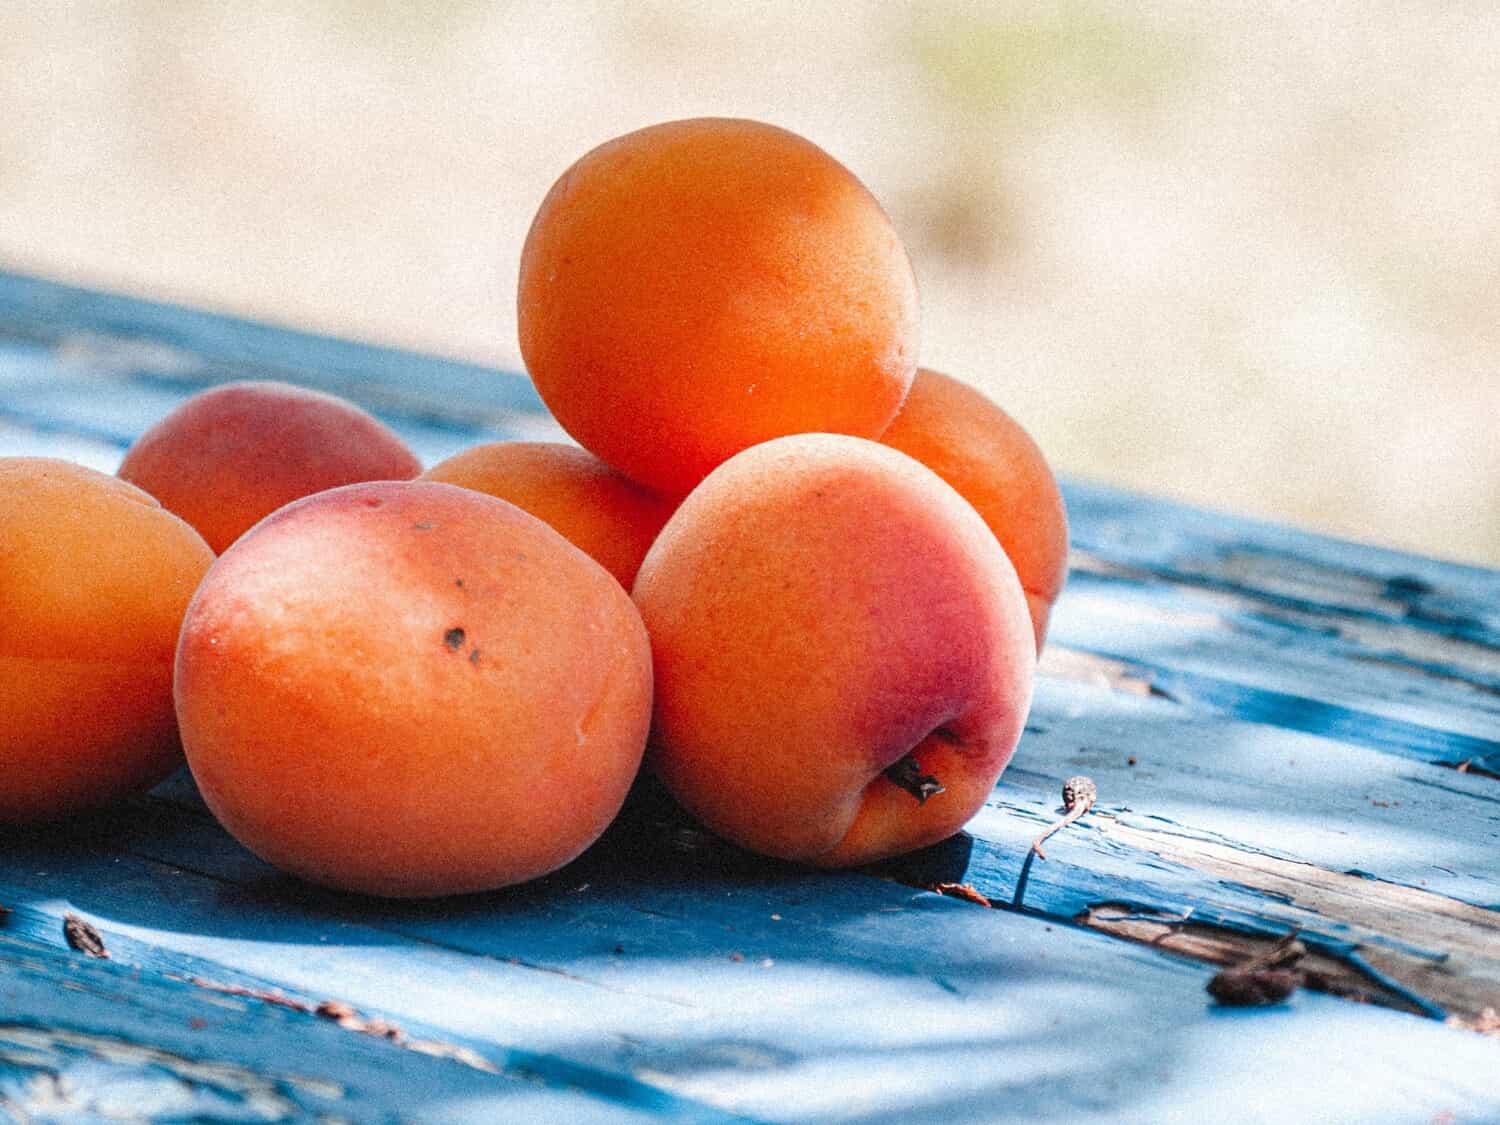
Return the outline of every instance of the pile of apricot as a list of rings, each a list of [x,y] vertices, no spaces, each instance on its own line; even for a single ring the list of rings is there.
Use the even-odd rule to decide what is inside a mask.
[[[749,120],[701,119],[656,125],[610,141],[577,160],[546,194],[525,241],[518,287],[520,349],[540,395],[577,444],[499,443],[473,447],[426,471],[396,435],[349,402],[278,383],[229,384],[195,396],[136,441],[115,479],[48,459],[0,461],[0,820],[16,823],[74,815],[155,783],[185,754],[205,801],[230,832],[264,859],[313,882],[384,896],[425,896],[496,888],[552,872],[595,842],[619,810],[643,762],[706,827],[751,850],[820,867],[859,865],[946,838],[977,812],[1015,750],[1029,708],[1035,661],[1066,572],[1067,516],[1040,450],[1002,409],[960,382],[917,367],[919,314],[913,269],[888,216],[851,172],[803,137]]]

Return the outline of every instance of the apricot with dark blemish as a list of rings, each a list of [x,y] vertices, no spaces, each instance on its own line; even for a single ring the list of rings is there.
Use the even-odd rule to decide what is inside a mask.
[[[357,484],[321,493],[284,507],[249,532],[217,561],[187,613],[177,657],[176,701],[187,756],[204,798],[228,830],[263,859],[313,882],[382,896],[413,897],[488,890],[540,876],[568,862],[596,839],[617,813],[641,761],[649,722],[652,684],[649,644],[634,605],[609,573],[541,521],[503,501],[452,485],[416,481]]]

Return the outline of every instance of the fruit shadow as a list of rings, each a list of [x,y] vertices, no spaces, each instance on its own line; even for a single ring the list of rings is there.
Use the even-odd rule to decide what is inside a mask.
[[[379,899],[322,888],[277,871],[238,844],[211,817],[185,768],[149,793],[108,811],[59,824],[9,830],[3,842],[8,868],[21,879],[0,877],[15,898],[26,900],[25,888],[66,898],[75,907],[144,930],[186,928],[201,934],[247,940],[296,940],[306,928],[338,927],[340,942],[367,944],[399,943],[412,928],[505,932],[528,920],[542,927],[576,914],[581,904],[609,901],[642,917],[703,914],[707,901],[660,910],[645,903],[664,898],[709,899],[711,890],[729,901],[755,897],[794,905],[816,901],[839,877],[746,852],[704,830],[653,780],[638,781],[610,830],[578,858],[549,876],[493,892],[417,900]],[[958,836],[903,862],[926,866],[935,882],[961,871],[967,861],[969,838]]]
[[[797,1105],[840,1118],[928,1119],[950,1103],[986,1113],[1046,1105],[1067,1085],[1066,1105],[1103,1082],[1116,1088],[1186,1049],[1185,1033],[1139,1030],[1141,987],[1119,972],[1110,942],[1080,933],[1078,957],[1061,956],[1039,923],[873,880],[805,871],[669,836],[663,848],[683,859],[652,879],[630,875],[662,830],[654,802],[625,820],[620,831],[645,834],[647,843],[592,855],[553,877],[557,885],[418,904],[382,903],[314,891],[278,876],[248,883],[227,897],[202,886],[216,881],[178,867],[159,874],[155,898],[142,893],[142,868],[166,866],[98,849],[130,841],[126,827],[104,818],[65,836],[47,871],[71,905],[99,918],[121,972],[145,971],[296,997],[347,999],[365,1012],[399,1022],[412,1036],[456,1041],[511,1071],[622,1105],[649,1102],[644,1089],[670,1091],[672,1112],[690,1119],[719,1120],[715,1105],[777,1120]],[[1200,987],[1177,966],[1146,965],[1153,988],[1171,986],[1177,1003],[1202,1008]],[[208,946],[168,942],[167,928],[219,934]],[[133,916],[164,942],[116,940]],[[287,945],[282,961],[251,958],[247,946],[266,942]],[[555,1001],[556,1014],[526,1014],[539,992]],[[310,945],[313,930],[327,931],[341,949]],[[529,1018],[545,1029],[536,1041],[515,1030]],[[33,840],[39,848],[58,841],[55,829]],[[360,953],[351,943],[400,946]],[[425,946],[426,959],[402,956]],[[67,875],[90,859],[97,867]]]
[[[1178,1025],[1200,1020],[1206,1005],[1199,969],[1044,920],[981,908],[885,880],[814,871],[753,856],[706,833],[649,782],[636,790],[611,831],[577,861],[543,880],[490,894],[394,903],[321,890],[271,871],[224,834],[180,779],[112,814],[13,838],[2,892],[60,899],[98,921],[119,964],[242,987],[346,1000],[418,1033],[432,1028],[503,1059],[522,1047],[559,1074],[627,1075],[716,1104],[759,1111],[785,1095],[838,1115],[915,1120],[971,1109],[1049,1105],[1059,1083],[1078,1083],[1077,1109],[1092,1109],[1090,1085],[1129,1091],[1152,1067],[1169,1068],[1191,1050],[1191,1034]],[[915,883],[962,881],[973,842],[962,835],[901,862],[898,878]],[[37,909],[21,909],[23,926],[39,925]],[[531,1014],[539,994],[557,1013]]]

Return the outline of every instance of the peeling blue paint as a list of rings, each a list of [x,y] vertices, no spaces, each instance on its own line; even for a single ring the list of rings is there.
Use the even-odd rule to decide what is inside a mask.
[[[1153,690],[1151,698],[1043,676],[1016,760],[966,834],[880,870],[910,883],[965,882],[1006,909],[989,911],[866,874],[806,872],[710,843],[695,857],[653,845],[650,807],[636,804],[601,845],[550,879],[501,893],[433,903],[378,903],[311,889],[272,871],[222,833],[183,774],[107,816],[61,829],[10,833],[0,847],[0,901],[14,909],[0,937],[0,1094],[18,1104],[63,1076],[85,1115],[128,1086],[164,1116],[245,1116],[244,1097],[263,1096],[255,1111],[368,1119],[661,1120],[1121,1121],[1253,1119],[1268,1072],[1277,1074],[1277,1117],[1286,1120],[1500,1120],[1500,1043],[1396,1014],[1308,995],[1270,1012],[1225,1012],[1207,1003],[1207,968],[1091,932],[1073,920],[1105,902],[1152,921],[1180,919],[1273,939],[1294,929],[1437,1021],[1444,1009],[1369,962],[1376,950],[1463,972],[1465,959],[1365,914],[1355,923],[1287,894],[1155,853],[1195,845],[1244,860],[1274,861],[1424,895],[1456,911],[1500,903],[1500,782],[1432,764],[1500,765],[1500,576],[1068,481],[1075,546],[1093,556],[1057,605],[1053,641],[1114,662]],[[112,452],[193,391],[226,378],[282,378],[349,396],[390,422],[429,460],[481,439],[557,433],[524,377],[0,273],[0,446]],[[420,1054],[263,1001],[215,995],[180,980],[192,976],[311,999],[335,998],[493,1061],[499,1074]],[[1030,839],[1057,815],[1060,780],[1084,771],[1100,786],[1097,810],[1050,840],[1045,862],[1029,853]],[[92,963],[64,948],[59,919],[80,910],[103,931],[115,959]]]

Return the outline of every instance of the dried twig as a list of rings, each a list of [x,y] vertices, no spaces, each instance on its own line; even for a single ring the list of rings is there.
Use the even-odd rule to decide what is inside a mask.
[[[1063,784],[1062,793],[1065,814],[1036,837],[1030,849],[1038,858],[1047,859],[1042,843],[1052,835],[1081,818],[1094,804],[1097,798],[1097,786],[1090,777],[1079,775],[1067,779]]]

